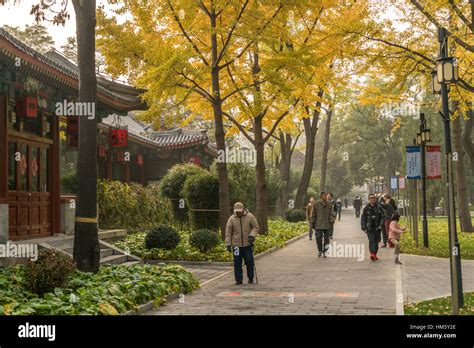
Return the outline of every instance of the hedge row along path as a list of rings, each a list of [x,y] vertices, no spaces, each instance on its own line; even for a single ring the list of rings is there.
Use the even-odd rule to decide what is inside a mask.
[[[363,261],[348,257],[318,258],[315,241],[304,238],[256,261],[259,284],[245,284],[238,286],[234,285],[233,272],[221,267],[188,267],[204,285],[201,289],[157,309],[149,311],[146,315],[215,315],[240,314],[244,315],[315,314],[403,314],[403,303],[418,301],[448,295],[450,291],[448,260],[436,258],[401,254],[402,266],[396,266],[393,261],[393,249],[381,249],[379,253],[380,260],[374,263],[369,258],[367,238],[360,228],[360,220],[356,219],[352,209],[343,210],[342,221],[336,222],[333,242],[337,244],[360,244],[364,246],[365,256]],[[474,261],[463,261],[464,291],[474,290]]]

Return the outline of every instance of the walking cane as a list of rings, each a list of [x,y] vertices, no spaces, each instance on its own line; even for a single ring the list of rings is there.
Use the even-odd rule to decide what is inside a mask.
[[[257,285],[258,283],[258,277],[257,272],[255,258],[254,260],[254,270],[256,282]],[[253,255],[253,244],[251,247],[252,253]]]

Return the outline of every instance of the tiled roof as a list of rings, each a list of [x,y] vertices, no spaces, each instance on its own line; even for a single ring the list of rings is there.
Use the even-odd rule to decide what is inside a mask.
[[[120,116],[120,120],[122,124],[128,126],[129,133],[140,140],[156,147],[162,150],[169,150],[187,148],[198,145],[205,144],[210,154],[217,155],[217,151],[215,145],[209,142],[209,139],[206,131],[196,131],[179,128],[163,131],[148,131],[149,125],[139,122],[130,114],[127,116]],[[114,123],[115,115],[108,115],[110,116],[102,120],[102,124],[106,126],[110,126]]]
[[[0,38],[4,39],[25,54],[31,57],[38,62],[42,63],[59,72],[73,79],[78,80],[78,70],[77,66],[58,53],[54,51],[43,54],[35,50],[19,40],[2,28],[0,28]],[[112,98],[123,103],[137,105],[143,104],[136,95],[116,93],[105,87],[102,85],[113,83],[112,81],[107,81],[102,77],[98,77],[98,84],[97,88],[99,93]],[[6,47],[0,47],[0,54],[4,54],[11,57]]]
[[[171,149],[184,148],[201,144],[205,144],[209,142],[207,134],[205,131],[193,131],[179,128],[171,130],[154,132],[148,136],[155,141],[159,146],[164,148]]]

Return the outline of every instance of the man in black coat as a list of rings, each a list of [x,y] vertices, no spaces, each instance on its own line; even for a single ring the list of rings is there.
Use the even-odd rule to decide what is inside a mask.
[[[369,240],[369,248],[371,256],[370,257],[372,261],[378,260],[377,254],[378,250],[378,246],[381,239],[381,227],[384,222],[384,215],[380,207],[377,203],[376,195],[370,193],[369,198],[369,203],[364,207],[361,218],[361,229],[366,233]]]
[[[360,210],[362,205],[362,202],[359,196],[356,196],[353,202],[353,206],[355,210],[356,218],[359,218],[360,214]]]

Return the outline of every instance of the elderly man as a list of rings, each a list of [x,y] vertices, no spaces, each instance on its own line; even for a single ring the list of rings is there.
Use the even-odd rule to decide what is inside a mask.
[[[331,213],[331,206],[327,199],[327,192],[321,192],[319,200],[315,202],[312,211],[311,222],[313,227],[316,231],[316,240],[318,251],[318,257],[326,257],[326,252],[328,248],[329,240],[329,236],[331,225],[330,219]]]
[[[254,269],[253,244],[258,233],[259,227],[256,218],[248,210],[244,209],[244,205],[240,202],[234,203],[234,214],[229,218],[226,229],[226,243],[228,252],[233,252],[234,262],[234,272],[236,285],[240,285],[243,281],[242,260],[245,262],[247,271],[248,281],[249,285],[253,283],[254,275]]]

